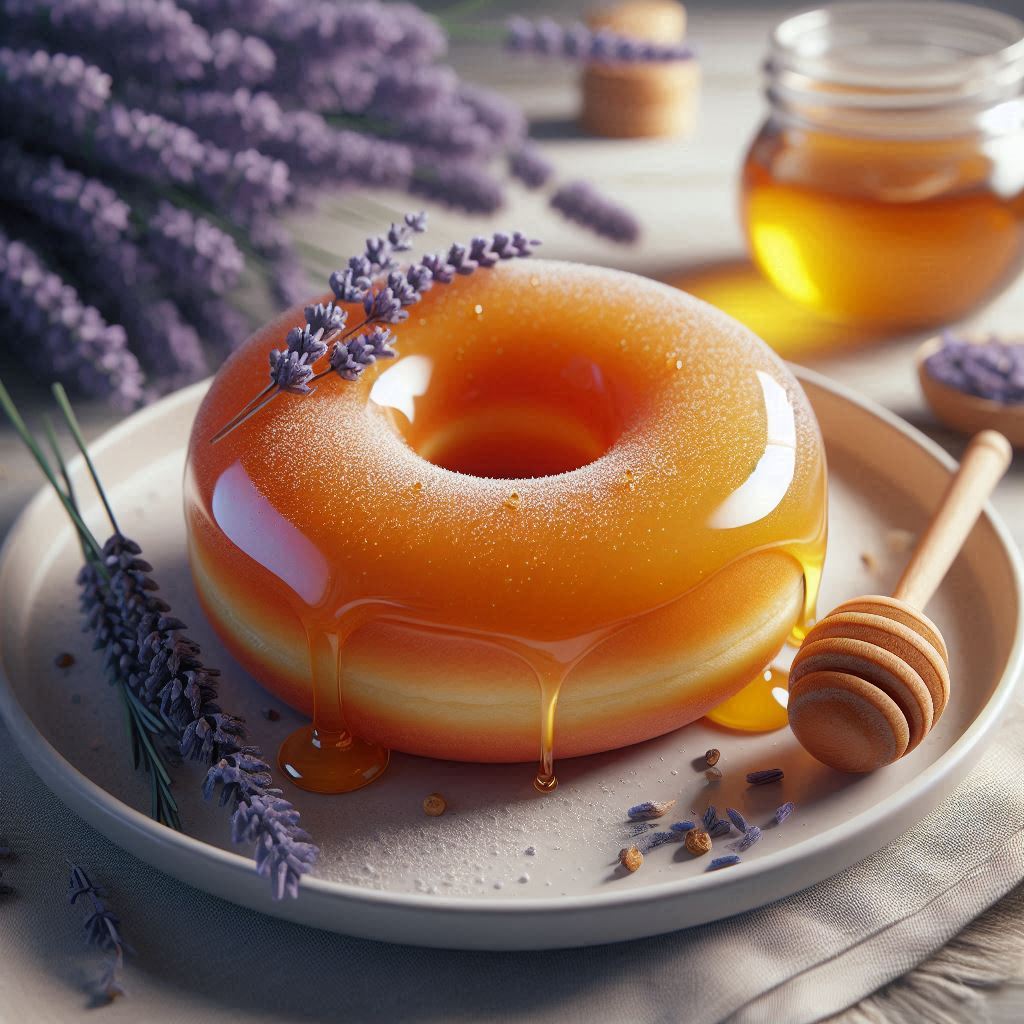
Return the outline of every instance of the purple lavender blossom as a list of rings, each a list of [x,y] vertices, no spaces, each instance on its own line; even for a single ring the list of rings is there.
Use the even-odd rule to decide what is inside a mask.
[[[737,830],[741,833],[746,833],[748,829],[748,825],[746,820],[742,814],[736,808],[727,808],[726,811],[728,817]]]
[[[732,866],[741,863],[741,858],[735,854],[730,854],[714,858],[708,863],[706,870],[713,871]]]
[[[640,225],[634,216],[624,207],[606,198],[587,182],[580,180],[564,184],[555,192],[549,204],[569,220],[587,227],[598,234],[620,243],[631,243],[636,241],[640,233]]]
[[[72,863],[69,874],[69,904],[73,905],[80,899],[88,900],[89,913],[84,926],[87,943],[113,955],[107,961],[95,987],[95,994],[98,1001],[106,1003],[125,993],[118,979],[128,948],[121,934],[119,917],[105,904],[102,891],[92,883],[84,869]]]
[[[942,346],[925,360],[925,367],[929,375],[941,383],[967,394],[1004,404],[1024,404],[1024,342],[1005,341],[993,335],[984,342],[972,342],[955,336],[952,332],[945,331]]]
[[[688,820],[684,820],[672,824],[670,827],[671,830],[680,833],[685,833],[692,830],[695,826],[695,822]]]
[[[207,799],[221,786],[221,803],[233,806],[232,833],[235,842],[254,842],[258,873],[270,879],[275,896],[296,895],[300,877],[311,869],[319,852],[299,825],[299,813],[272,786],[271,771],[258,748],[245,744],[244,722],[222,710],[217,702],[218,673],[202,665],[199,647],[184,634],[184,626],[154,593],[158,588],[137,544],[117,532],[104,544],[102,565],[110,579],[105,581],[91,565],[83,569],[83,604],[90,627],[103,626],[96,639],[104,646],[108,665],[114,674],[130,670],[128,682],[134,694],[179,737],[182,755],[210,765],[202,790]]]
[[[772,769],[760,770],[747,773],[746,778],[747,783],[753,786],[769,784],[781,781],[784,777],[784,772],[782,769],[774,768]]]
[[[0,320],[8,337],[25,339],[18,347],[19,358],[41,375],[55,377],[84,394],[108,398],[121,408],[131,409],[143,398],[143,375],[136,357],[128,350],[126,334],[121,326],[108,324],[95,308],[84,304],[75,290],[46,268],[43,262],[26,244],[11,239],[0,230]]]
[[[265,83],[273,77],[276,67],[275,53],[266,42],[257,36],[239,34],[234,28],[227,28],[211,35],[209,39],[211,53],[209,65],[206,70],[206,82],[221,89],[254,86]]]
[[[777,808],[773,816],[773,821],[776,825],[780,825],[791,816],[795,809],[795,804],[792,802],[786,802]]]
[[[549,18],[541,18],[534,21],[517,16],[507,22],[507,48],[513,52],[605,63],[660,63],[694,59],[693,49],[683,43],[669,44],[650,42],[616,34],[608,30],[593,31],[578,21],[564,27]]]
[[[678,833],[670,831],[657,831],[649,834],[639,841],[638,846],[641,852],[646,854],[659,847],[671,843],[679,842],[683,837]]]
[[[324,327],[313,328],[308,322],[303,328],[295,327],[289,330],[285,340],[288,353],[294,353],[298,358],[303,358],[310,366],[320,359],[327,351],[327,345],[322,339]]]
[[[521,109],[500,93],[464,82],[458,89],[458,98],[470,112],[476,122],[484,126],[491,136],[502,149],[507,149],[518,143],[525,137],[527,130],[527,121]]]
[[[313,389],[308,386],[314,372],[305,357],[293,351],[272,350],[270,354],[270,380],[279,390],[298,395],[308,395]]]
[[[501,184],[485,170],[475,163],[465,162],[435,163],[429,164],[418,164],[409,188],[411,193],[434,201],[451,208],[474,214],[492,214],[502,207],[504,200]]]
[[[516,149],[511,152],[508,158],[509,169],[511,174],[531,189],[537,189],[547,184],[554,174],[554,166],[541,151],[538,146],[525,142]]]
[[[733,848],[739,853],[744,852],[759,841],[762,836],[762,830],[757,826],[751,824],[744,832],[742,836],[736,843],[732,844]]]
[[[162,199],[144,226],[144,252],[154,263],[171,276],[177,290],[189,293],[207,291],[220,295],[236,286],[244,268],[244,258],[233,238],[207,220]]]
[[[719,838],[725,836],[730,832],[731,826],[729,821],[720,818],[711,828],[707,830],[709,835],[713,838]]]
[[[15,31],[27,32],[46,41],[57,40],[61,46],[83,55],[119,76],[139,75],[169,83],[199,79],[212,56],[209,36],[187,13],[170,0],[0,0],[0,6]]]

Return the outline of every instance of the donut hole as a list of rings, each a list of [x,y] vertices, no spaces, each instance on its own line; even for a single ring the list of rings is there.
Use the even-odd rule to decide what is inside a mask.
[[[564,473],[584,467],[605,455],[622,433],[632,400],[594,361],[580,356],[567,357],[559,364],[529,367],[504,356],[515,351],[510,345],[489,361],[464,364],[419,355],[400,360],[378,378],[370,398],[385,410],[401,438],[424,459],[447,470],[482,478],[511,479],[536,478]]]

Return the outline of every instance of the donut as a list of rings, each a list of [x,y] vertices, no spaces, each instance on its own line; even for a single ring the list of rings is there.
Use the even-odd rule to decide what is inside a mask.
[[[281,395],[221,441],[210,440],[266,384],[268,353],[303,315],[295,308],[257,332],[229,358],[214,379],[194,422],[186,470],[185,511],[191,569],[202,607],[228,650],[266,689],[303,712],[312,712],[311,651],[325,635],[339,648],[341,705],[348,728],[356,735],[407,753],[476,762],[533,761],[545,734],[559,756],[584,755],[632,744],[683,726],[744,687],[810,613],[826,534],[826,468],[820,432],[803,390],[784,364],[743,326],[688,294],[627,273],[548,261],[510,261],[428,292],[399,331],[399,359],[374,365],[354,383],[327,376],[310,396]]]

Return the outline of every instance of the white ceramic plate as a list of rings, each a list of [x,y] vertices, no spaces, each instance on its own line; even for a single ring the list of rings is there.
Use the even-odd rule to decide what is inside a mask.
[[[297,900],[274,903],[246,857],[230,849],[226,812],[200,799],[201,768],[178,767],[176,789],[188,835],[159,827],[146,816],[147,784],[128,769],[122,713],[80,628],[73,580],[78,562],[75,541],[56,500],[44,490],[32,501],[8,536],[0,561],[0,711],[30,764],[69,807],[131,853],[186,882],[233,901],[299,922],[361,936],[435,946],[489,949],[539,948],[593,944],[661,933],[747,910],[798,890],[863,858],[927,814],[960,781],[979,755],[1010,696],[1021,657],[1021,563],[1011,540],[991,510],[984,516],[929,610],[942,628],[951,650],[953,693],[947,712],[925,744],[897,765],[864,778],[844,777],[810,760],[787,730],[753,737],[698,724],[627,750],[560,763],[558,792],[541,797],[531,789],[533,766],[463,765],[396,755],[384,780],[358,793],[334,798],[291,792],[323,856]],[[890,587],[907,555],[891,551],[892,529],[918,531],[948,480],[950,458],[908,425],[812,374],[801,374],[826,436],[830,466],[831,534],[822,605]],[[127,420],[95,445],[95,457],[126,531],[140,541],[167,598],[203,646],[206,663],[224,669],[223,704],[248,719],[256,741],[270,754],[299,719],[260,689],[222,650],[197,607],[186,566],[180,483],[186,438],[205,384],[170,397]],[[677,797],[678,818],[700,813],[708,802],[737,807],[752,821],[763,824],[782,801],[795,800],[798,810],[783,826],[769,830],[738,867],[708,874],[677,845],[651,852],[641,872],[623,877],[613,866],[625,838],[624,809],[643,799]],[[722,749],[722,781],[710,785],[692,763],[711,745]],[[753,789],[743,780],[747,770],[783,767],[784,783]],[[451,810],[441,818],[425,818],[421,799],[435,789],[446,795]],[[59,670],[53,660],[63,650],[75,655],[75,666]],[[260,715],[266,706],[282,712],[274,723]],[[78,491],[89,493],[79,465]],[[95,505],[87,518],[101,522]]]

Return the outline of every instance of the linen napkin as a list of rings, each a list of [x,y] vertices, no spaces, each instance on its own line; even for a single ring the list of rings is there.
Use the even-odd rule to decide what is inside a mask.
[[[84,982],[100,961],[82,947],[81,910],[66,906],[66,858],[77,858],[106,886],[135,952],[124,973],[127,995],[89,1020],[234,1024],[242,1013],[251,1021],[572,1022],[813,1022],[830,1016],[913,968],[1024,878],[1024,707],[1018,699],[977,767],[944,805],[889,846],[845,872],[762,909],[669,935],[596,948],[534,953],[451,952],[357,940],[285,923],[226,903],[164,876],[117,848],[70,814],[29,770],[0,723],[0,830],[19,857],[2,867],[16,894],[0,903],[0,1022],[65,1022],[87,1018]]]

